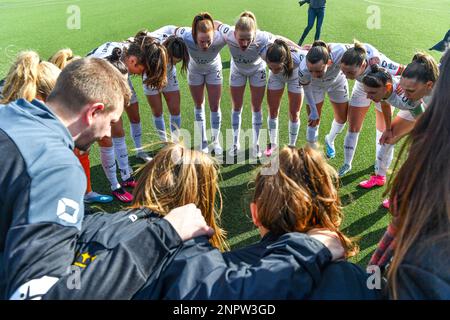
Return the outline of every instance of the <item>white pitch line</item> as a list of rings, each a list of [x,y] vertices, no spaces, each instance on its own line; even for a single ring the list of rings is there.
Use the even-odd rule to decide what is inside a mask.
[[[442,12],[444,10],[438,9],[427,8],[419,7],[407,6],[399,5],[388,3],[380,2],[369,0],[363,0],[364,2],[372,4],[384,6],[388,6],[406,9],[414,9],[421,10],[438,12]]]

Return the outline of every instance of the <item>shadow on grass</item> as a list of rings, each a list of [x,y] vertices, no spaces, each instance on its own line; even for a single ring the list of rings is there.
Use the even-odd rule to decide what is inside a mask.
[[[372,165],[367,168],[363,170],[358,171],[351,174],[345,175],[345,176],[341,178],[341,181],[342,185],[347,185],[353,182],[357,179],[363,176],[367,176],[375,171],[373,165]]]
[[[389,214],[387,210],[382,207],[381,207],[376,211],[374,212],[364,216],[343,229],[343,232],[351,236],[355,236],[369,229],[385,216]]]
[[[230,67],[230,61],[225,61],[223,62],[222,63],[222,68],[225,69],[229,69]]]
[[[252,221],[250,217],[249,205],[250,201],[250,193],[247,186],[247,181],[240,184],[221,188],[223,203],[222,218],[221,216],[222,225],[227,232],[229,238],[236,236],[254,229]]]
[[[360,241],[359,242],[360,250],[362,251],[373,246],[378,244],[384,234],[386,230],[386,227],[382,227],[378,229],[370,232],[361,237]],[[358,265],[365,268],[368,264],[372,255],[374,254],[375,248],[374,249],[370,251],[367,255],[360,260],[358,261]]]

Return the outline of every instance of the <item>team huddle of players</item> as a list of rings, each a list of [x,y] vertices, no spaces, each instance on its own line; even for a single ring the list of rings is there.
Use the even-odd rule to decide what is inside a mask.
[[[425,109],[438,75],[438,66],[432,57],[424,53],[416,53],[407,66],[393,61],[369,44],[356,41],[352,44],[316,42],[302,47],[284,37],[259,30],[253,12],[243,12],[233,27],[216,20],[207,13],[201,13],[195,16],[191,27],[164,26],[152,32],[143,31],[123,42],[108,42],[91,51],[88,56],[107,59],[125,75],[141,75],[145,95],[151,107],[154,125],[162,142],[168,140],[163,113],[163,95],[170,113],[170,135],[172,140],[177,140],[181,128],[180,95],[176,66],[180,62],[182,74],[187,72],[187,80],[195,107],[195,128],[201,135],[199,150],[221,156],[223,152],[219,137],[222,120],[220,105],[223,84],[221,50],[227,45],[231,55],[229,83],[232,103],[232,114],[233,144],[228,152],[230,156],[236,156],[240,149],[240,133],[244,92],[248,81],[250,86],[252,115],[252,137],[251,156],[255,158],[272,155],[278,146],[278,119],[283,92],[287,86],[289,107],[289,145],[296,146],[300,125],[300,111],[305,97],[308,108],[307,143],[316,147],[324,98],[327,92],[334,114],[334,118],[324,142],[328,159],[336,155],[335,139],[348,121],[348,128],[344,141],[344,162],[339,171],[341,178],[351,170],[359,136],[365,116],[372,100],[376,107],[376,145],[375,174],[359,185],[364,188],[385,185],[386,173],[393,159],[394,144],[414,127],[415,121]],[[136,185],[129,162],[122,121],[113,124],[112,137],[103,139],[99,142],[102,166],[110,183],[113,196],[123,202],[131,202],[134,196],[125,189]],[[142,130],[137,96],[129,80],[133,95],[126,111],[130,121],[130,130],[137,152],[137,157],[148,162],[152,158],[142,150]],[[259,143],[263,120],[262,103],[266,92],[268,108],[267,125],[270,143],[262,148]],[[50,60],[61,68],[74,59],[72,52],[66,49],[55,54]],[[210,115],[211,137],[207,137],[205,109],[205,87],[207,92]],[[96,194],[89,189],[85,201],[110,201],[109,197]],[[85,170],[89,171],[88,155],[79,153],[80,160],[86,162]],[[348,79],[355,81],[351,95],[349,91]],[[117,180],[116,158],[122,181]],[[401,109],[392,120],[394,108]],[[385,201],[383,205],[388,208],[389,203]]]

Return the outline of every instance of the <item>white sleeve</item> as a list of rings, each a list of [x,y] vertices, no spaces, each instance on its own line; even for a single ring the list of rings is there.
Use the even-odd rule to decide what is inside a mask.
[[[179,27],[174,33],[175,35],[184,39],[190,32],[191,34],[191,28],[189,27]]]
[[[177,27],[173,25],[167,25],[151,32],[150,34],[167,34],[172,35],[174,34]]]
[[[231,26],[230,26],[226,24],[221,24],[218,28],[217,30],[225,40],[226,42],[228,39],[228,35],[233,31]]]

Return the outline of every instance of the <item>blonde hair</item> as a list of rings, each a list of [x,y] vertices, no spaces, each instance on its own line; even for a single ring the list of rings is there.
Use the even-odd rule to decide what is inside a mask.
[[[147,208],[156,213],[163,216],[173,209],[193,202],[201,211],[208,225],[213,228],[215,232],[210,241],[212,245],[222,251],[230,249],[226,242],[226,233],[219,225],[222,200],[218,185],[218,173],[217,166],[214,160],[204,153],[194,150],[190,150],[179,144],[168,143],[158,153],[151,162],[142,168],[134,193],[134,200],[132,208]]]
[[[240,14],[240,15],[238,20],[236,21],[235,28],[236,31],[241,31],[248,32],[252,33],[252,34],[254,38],[256,33],[257,27],[257,23],[255,15],[251,12],[249,11],[245,11]]]
[[[262,225],[271,232],[277,236],[290,232],[300,232],[305,233],[314,228],[324,228],[337,233],[345,250],[346,258],[356,255],[358,251],[357,245],[340,231],[340,227],[343,217],[343,213],[337,187],[338,183],[338,177],[336,171],[330,166],[319,152],[308,146],[304,148],[286,147],[281,150],[279,156],[279,169],[275,175],[264,175],[259,172],[256,177],[253,201],[258,209],[258,217]]]
[[[66,48],[58,51],[49,59],[49,63],[50,62],[54,64],[61,70],[64,68],[70,63],[81,58],[80,56],[74,56],[72,51],[70,48]]]
[[[19,54],[10,69],[5,79],[5,82],[3,90],[3,99],[1,103],[5,104],[21,98],[31,101],[39,95],[45,101],[53,89],[60,72],[60,70],[53,64],[45,61],[41,61],[38,54],[33,51],[24,51]]]

